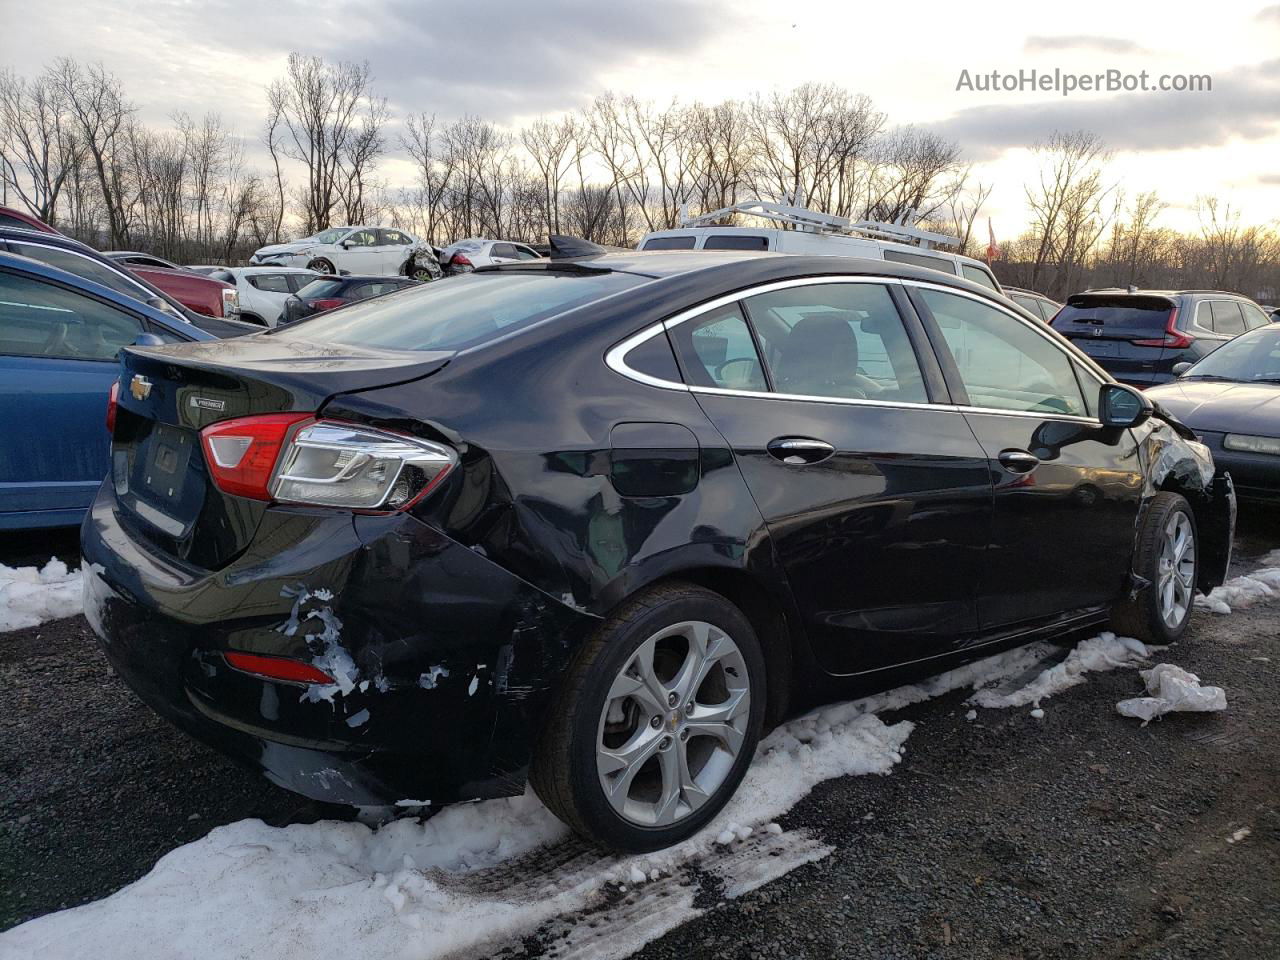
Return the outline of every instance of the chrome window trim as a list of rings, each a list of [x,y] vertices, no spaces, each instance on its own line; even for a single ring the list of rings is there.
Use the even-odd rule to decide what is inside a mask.
[[[997,310],[1041,336],[1071,362],[1093,376],[1100,387],[1111,380],[1087,355],[1067,349],[1058,334],[1044,322],[1023,318],[1011,310],[982,296],[948,286],[919,280],[871,275],[833,275],[773,281],[727,294],[659,321],[618,343],[606,352],[604,363],[615,372],[634,381],[654,387],[690,393],[723,396],[739,396],[770,400],[812,402],[885,408],[922,409],[981,414],[1032,417],[1040,419],[1100,424],[1100,418],[940,403],[923,403],[799,395],[776,392],[749,391],[678,383],[647,375],[628,366],[625,361],[626,354],[651,339],[703,314],[757,295],[795,287],[834,283],[867,283],[885,286],[910,286],[929,289],[968,298]]]
[[[112,261],[110,266],[102,261],[75,250],[39,242],[33,239],[22,238],[15,240],[10,240],[9,243],[22,245],[37,246],[47,250],[68,254],[88,261],[100,267],[105,268],[114,273],[128,284],[134,287],[142,293],[142,297],[135,297],[145,304],[146,299],[154,295],[151,291],[128,275],[126,271],[120,270]],[[76,274],[83,279],[92,282],[98,282],[91,278]],[[56,264],[40,261],[46,265],[59,269]],[[23,255],[16,251],[12,251],[19,255]],[[116,293],[122,293],[117,289]]]

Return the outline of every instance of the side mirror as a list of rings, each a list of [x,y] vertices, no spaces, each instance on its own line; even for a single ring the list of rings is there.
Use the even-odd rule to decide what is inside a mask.
[[[1101,387],[1099,395],[1099,417],[1104,426],[1118,428],[1129,428],[1137,426],[1149,419],[1153,412],[1154,406],[1151,399],[1135,388],[1115,383],[1108,383]]]
[[[1182,361],[1175,364],[1172,368],[1172,372],[1175,376],[1180,377],[1192,368],[1193,364],[1187,361]]]
[[[133,342],[133,346],[149,347],[164,346],[165,342],[162,337],[154,333],[144,332],[138,335]]]
[[[352,243],[348,240],[343,240],[339,245],[345,250],[349,250]]]

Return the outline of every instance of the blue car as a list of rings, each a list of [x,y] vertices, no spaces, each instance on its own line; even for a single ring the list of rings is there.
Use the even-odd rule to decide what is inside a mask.
[[[118,352],[125,346],[213,340],[217,338],[175,316],[169,315],[102,285],[26,257],[0,252],[0,530],[78,525],[109,468],[110,437],[105,425],[109,391],[119,374]]]

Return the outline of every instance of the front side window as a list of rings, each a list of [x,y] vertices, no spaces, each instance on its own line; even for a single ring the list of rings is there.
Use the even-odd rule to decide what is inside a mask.
[[[939,327],[972,406],[1005,410],[1087,417],[1088,411],[1069,356],[1041,334],[1008,314],[968,297],[920,288],[919,293]]]
[[[735,302],[710,311],[675,327],[672,332],[690,384],[726,389],[762,392],[768,389],[759,356],[739,304]]]
[[[887,261],[904,263],[927,268],[955,275],[955,269],[952,261],[945,258],[890,249],[884,249],[882,258]]]
[[[121,348],[133,343],[145,327],[140,319],[122,310],[65,288],[29,277],[0,272],[0,354],[34,357],[113,361]]]
[[[961,263],[961,267],[962,275],[967,279],[980,284],[990,289],[999,291],[993,277],[989,272],[982,268],[974,265]],[[1039,313],[1037,309],[1032,307],[1030,312]]]
[[[901,318],[886,286],[870,283],[816,283],[792,287],[748,297],[743,303],[754,327],[777,393],[807,396],[926,403],[928,399],[920,367]]]
[[[249,275],[248,282],[257,289],[267,292],[287,294],[291,292],[287,278],[283,275],[274,274],[266,275]]]
[[[309,239],[322,244],[335,244],[342,240],[349,232],[348,228],[331,228],[325,230],[310,238]]]

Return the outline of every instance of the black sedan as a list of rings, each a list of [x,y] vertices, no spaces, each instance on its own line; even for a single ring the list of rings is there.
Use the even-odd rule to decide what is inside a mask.
[[[297,321],[321,312],[338,308],[347,304],[380,296],[400,290],[419,282],[413,278],[407,277],[342,275],[319,277],[302,287],[297,293],[286,300],[283,306],[279,323],[283,325]]]
[[[1011,645],[1109,623],[1128,635],[1168,644],[1186,631],[1194,592],[1222,582],[1231,546],[1235,497],[1202,444],[1047,328],[983,286],[908,264],[724,252],[619,254],[507,265],[416,287],[229,344],[126,350],[113,437],[114,467],[82,529],[87,614],[113,666],[151,706],[180,726],[306,796],[357,805],[438,803],[517,794],[529,780],[550,809],[583,834],[613,848],[646,851],[679,841],[709,823],[740,783],[764,728],[817,701],[901,679],[898,667],[933,673]]]
[[[1219,466],[1229,471],[1241,498],[1280,501],[1280,325],[1268,325],[1238,337],[1195,365],[1188,365],[1175,382],[1148,390],[1148,395],[1195,430],[1212,451]]]

